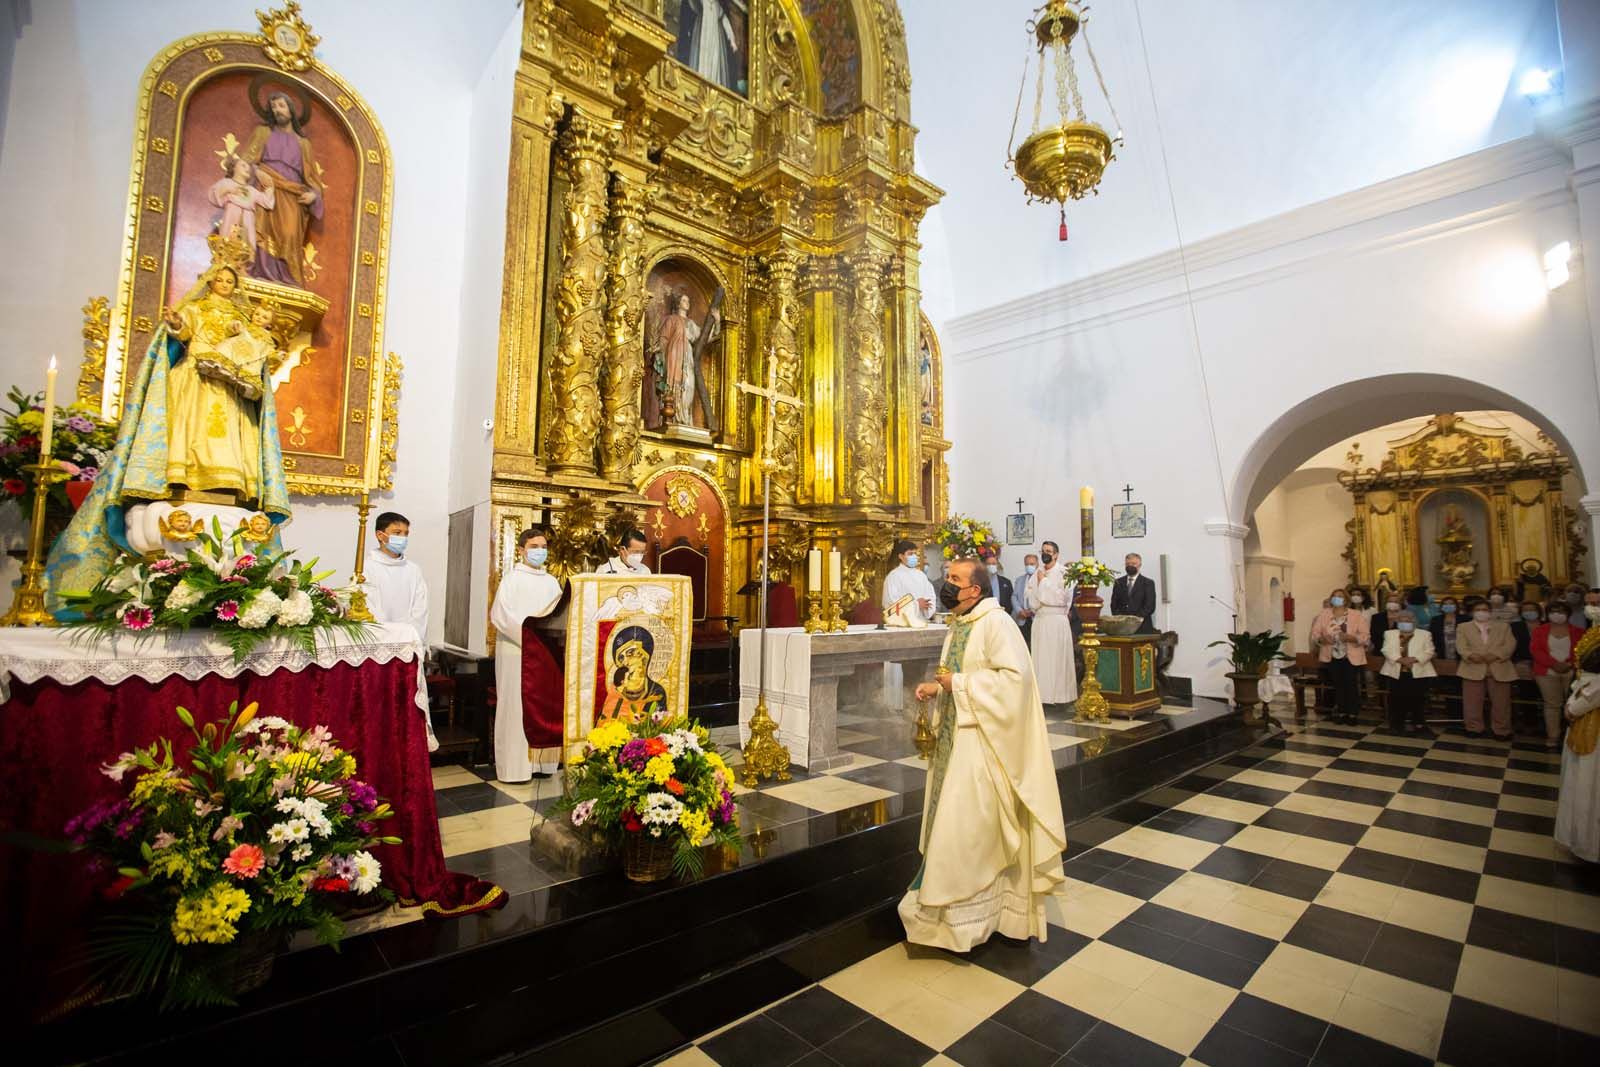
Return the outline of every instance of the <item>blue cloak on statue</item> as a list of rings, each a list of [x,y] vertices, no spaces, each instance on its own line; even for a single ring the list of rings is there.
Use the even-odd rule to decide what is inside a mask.
[[[126,537],[126,510],[136,504],[168,499],[172,491],[167,479],[168,434],[168,370],[186,355],[183,344],[169,336],[165,323],[158,326],[124,406],[114,450],[85,500],[51,550],[46,567],[47,603],[58,616],[66,617],[60,604],[63,594],[87,594],[118,562],[123,554],[134,552]],[[258,506],[277,526],[291,515],[279,438],[270,371],[263,369],[259,412],[261,497]],[[279,550],[276,534],[268,548]]]

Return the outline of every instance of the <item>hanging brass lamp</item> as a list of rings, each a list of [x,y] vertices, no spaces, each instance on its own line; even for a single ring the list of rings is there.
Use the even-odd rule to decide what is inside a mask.
[[[1028,59],[1025,63],[1008,148],[1008,164],[1024,186],[1029,202],[1052,202],[1061,205],[1060,240],[1067,240],[1065,203],[1096,192],[1105,170],[1122,141],[1121,129],[1085,29],[1087,6],[1060,0],[1048,0],[1027,24],[1031,52],[1036,41],[1038,61],[1031,133],[1012,151],[1028,79]],[[1074,39],[1080,38],[1117,133],[1113,135],[1087,117],[1071,52]],[[1058,122],[1042,127],[1046,77],[1053,64]]]

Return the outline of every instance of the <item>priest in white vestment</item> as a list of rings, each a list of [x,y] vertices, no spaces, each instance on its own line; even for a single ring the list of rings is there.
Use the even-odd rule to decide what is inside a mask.
[[[519,537],[518,559],[502,577],[491,610],[491,621],[497,632],[495,659],[496,701],[493,736],[496,778],[504,783],[528,782],[536,772],[524,725],[522,647],[526,620],[545,617],[555,610],[562,597],[561,583],[544,569],[548,554],[548,537],[542,529],[529,529]],[[539,777],[548,777],[555,769],[560,757],[560,748],[540,750]]]
[[[1028,609],[1034,613],[1031,635],[1031,648],[1040,698],[1045,705],[1059,705],[1075,702],[1078,695],[1070,614],[1073,590],[1066,580],[1058,546],[1053,541],[1044,541],[1042,547],[1043,566],[1029,578],[1026,595]]]
[[[904,611],[908,617],[931,621],[936,613],[936,593],[926,573],[920,567],[921,561],[918,544],[903,538],[895,544],[894,551],[899,563],[887,576],[882,587],[881,606],[886,622],[891,608],[903,598],[910,597],[912,601]],[[892,711],[901,712],[905,701],[903,684],[903,669],[899,663],[886,663],[884,669],[883,702]]]
[[[636,529],[630,529],[623,536],[617,547],[617,554],[596,570],[596,574],[649,576],[653,571],[643,562],[648,542],[643,533]]]
[[[937,738],[928,773],[920,844],[923,864],[898,908],[910,942],[966,953],[996,932],[1013,939],[1047,938],[1046,899],[1065,882],[1061,856],[1066,844],[1064,820],[1046,724],[1027,650],[1016,624],[989,595],[981,564],[971,559],[955,562],[940,590],[941,603],[953,613],[936,682],[919,685],[918,700],[939,700]]]

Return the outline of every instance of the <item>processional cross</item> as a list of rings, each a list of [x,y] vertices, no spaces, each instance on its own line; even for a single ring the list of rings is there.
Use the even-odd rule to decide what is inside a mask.
[[[763,476],[762,546],[759,574],[759,641],[758,698],[750,725],[751,737],[744,750],[744,785],[749,788],[755,787],[758,779],[776,776],[780,782],[789,780],[790,753],[773,737],[776,727],[768,712],[765,688],[767,654],[771,474],[777,463],[773,457],[775,415],[779,403],[798,409],[805,407],[802,399],[778,392],[775,350],[769,347],[767,363],[767,383],[765,387],[743,382],[735,382],[737,390],[763,399],[765,403],[764,440],[759,463]]]

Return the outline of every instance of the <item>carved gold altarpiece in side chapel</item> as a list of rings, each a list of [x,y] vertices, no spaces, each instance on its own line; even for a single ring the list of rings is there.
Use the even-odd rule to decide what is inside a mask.
[[[926,530],[942,517],[946,494],[937,343],[919,311],[918,224],[941,192],[915,174],[904,25],[894,0],[527,0],[515,88],[492,477],[492,583],[513,554],[516,530],[538,520],[561,526],[567,513],[599,530],[621,513],[636,516],[647,531],[677,528],[709,558],[723,613],[753,621],[751,599],[731,595],[751,577],[759,554],[760,504],[756,447],[764,436],[763,411],[734,388],[737,381],[764,382],[772,359],[780,391],[803,398],[804,410],[780,408],[774,422],[774,577],[804,578],[796,568],[810,543],[843,551],[847,605],[875,594],[894,536]],[[711,306],[721,309],[716,339],[702,349],[695,387],[680,395],[661,382],[669,364],[654,357],[679,298],[703,334]],[[705,19],[718,16],[721,35],[707,41]]]
[[[1559,585],[1581,570],[1582,545],[1573,535],[1574,514],[1564,503],[1563,481],[1572,462],[1541,434],[1537,451],[1526,451],[1505,428],[1475,425],[1455,414],[1440,414],[1409,436],[1391,442],[1380,466],[1362,468],[1360,453],[1351,452],[1352,470],[1339,474],[1339,481],[1352,493],[1355,513],[1348,527],[1352,536],[1346,554],[1355,584],[1371,587],[1385,570],[1402,589],[1425,584],[1436,591],[1483,592],[1490,586],[1510,586],[1517,581],[1521,561],[1532,558],[1541,562],[1544,576]],[[1447,546],[1439,544],[1452,516],[1471,546],[1462,552],[1473,572],[1453,583],[1434,558]]]

